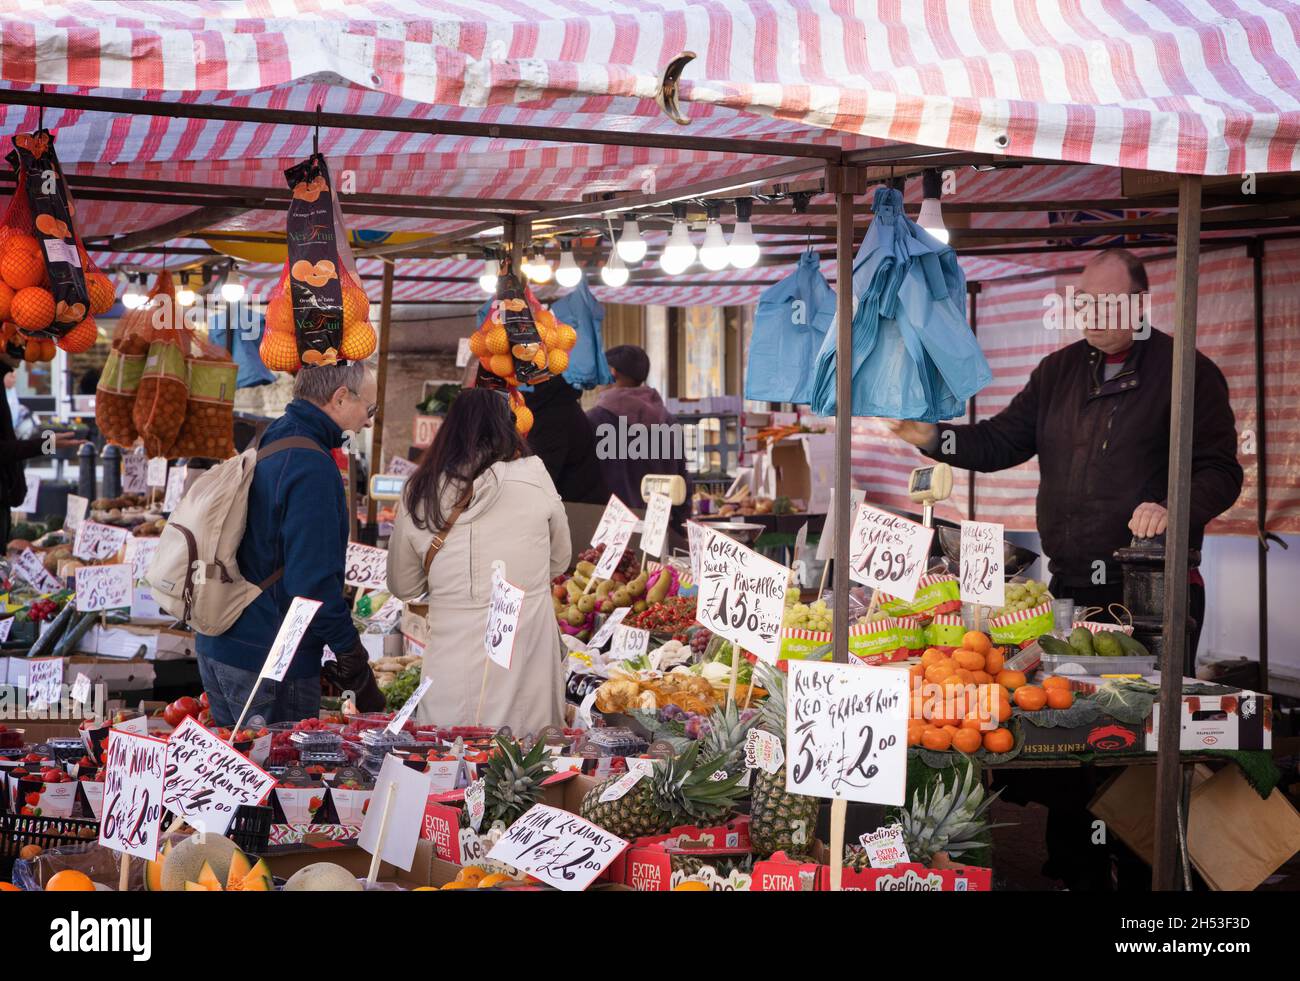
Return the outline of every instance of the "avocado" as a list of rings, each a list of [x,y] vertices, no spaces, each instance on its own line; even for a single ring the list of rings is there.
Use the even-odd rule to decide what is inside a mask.
[[[1053,656],[1064,657],[1071,657],[1076,656],[1075,650],[1067,643],[1052,635],[1044,634],[1036,640],[1043,652]]]
[[[1121,650],[1122,654],[1128,656],[1138,656],[1145,657],[1150,656],[1150,652],[1143,644],[1131,637],[1121,632],[1116,632],[1116,638]]]
[[[1117,639],[1117,632],[1103,631],[1096,634],[1092,641],[1095,653],[1100,656],[1111,657],[1117,657],[1122,655],[1123,651]]]
[[[1092,633],[1086,627],[1076,627],[1070,633],[1068,643],[1078,656],[1093,656],[1095,652]]]

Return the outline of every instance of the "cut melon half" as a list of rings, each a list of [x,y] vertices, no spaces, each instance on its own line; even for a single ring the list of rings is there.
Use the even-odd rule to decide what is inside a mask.
[[[224,891],[220,881],[211,866],[209,862],[204,862],[197,880],[197,885],[209,891]],[[190,892],[189,887],[190,883],[187,882],[186,890]]]
[[[233,862],[230,876],[226,887],[226,891],[272,891],[273,887],[272,873],[264,860],[260,859],[241,876],[236,878],[236,868]],[[247,857],[241,855],[244,865],[247,865]]]
[[[163,847],[157,860],[146,861],[144,880],[145,891],[162,891],[162,876],[165,860],[172,850],[172,842],[167,842]]]

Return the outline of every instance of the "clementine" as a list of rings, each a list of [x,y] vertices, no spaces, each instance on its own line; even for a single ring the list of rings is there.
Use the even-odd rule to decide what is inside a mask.
[[[947,751],[951,746],[951,736],[945,729],[931,728],[924,731],[922,735],[921,745],[925,748],[934,751]]]
[[[987,673],[994,677],[1002,671],[1004,666],[1005,660],[1004,656],[1000,648],[996,648],[986,653],[984,669]]]
[[[985,656],[992,647],[990,639],[985,633],[971,630],[965,633],[963,637],[961,647]]]
[[[1013,691],[1027,683],[1025,673],[1017,671],[1003,670],[995,676],[997,683]]]
[[[980,732],[976,729],[963,727],[956,732],[952,739],[952,747],[964,753],[969,754],[976,752],[982,746],[982,738]]]
[[[82,872],[72,869],[64,869],[50,878],[45,887],[45,891],[95,891],[95,886],[92,880]]]
[[[1067,689],[1057,688],[1051,688],[1046,691],[1047,706],[1052,709],[1068,709],[1073,705],[1074,699],[1073,693]]]
[[[1054,689],[1069,690],[1069,679],[1059,676],[1048,676],[1042,680],[1041,685],[1043,688],[1049,690]]]
[[[1015,704],[1026,711],[1037,711],[1043,709],[1047,703],[1047,694],[1041,687],[1030,685],[1024,685],[1015,689],[1014,696]]]
[[[1001,727],[985,733],[983,739],[984,748],[991,753],[1005,753],[1010,751],[1014,748],[1015,740],[1010,730]]]

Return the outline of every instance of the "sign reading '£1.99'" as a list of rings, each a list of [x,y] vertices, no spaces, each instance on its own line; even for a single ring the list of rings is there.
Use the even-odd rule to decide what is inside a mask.
[[[700,564],[698,583],[697,618],[706,627],[766,661],[776,663],[779,654],[785,595],[789,579],[789,569],[760,555],[731,538],[708,529],[701,529]]]
[[[851,531],[850,548],[850,574],[852,579],[904,600],[914,600],[920,577],[925,569],[934,532],[931,528],[863,503],[859,509]]]

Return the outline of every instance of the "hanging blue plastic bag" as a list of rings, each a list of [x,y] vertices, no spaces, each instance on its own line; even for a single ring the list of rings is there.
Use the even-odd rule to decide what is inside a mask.
[[[256,329],[247,333],[242,329],[235,330],[231,352],[238,369],[236,383],[236,388],[250,388],[274,382],[275,375],[262,361],[258,348],[265,325],[265,318],[259,313],[256,317]],[[227,345],[226,330],[227,311],[220,309],[211,314],[208,320],[209,342],[224,349]]]
[[[764,291],[757,306],[745,380],[745,398],[750,400],[808,404],[812,399],[816,359],[835,313],[835,293],[820,271],[820,257],[810,249],[802,255],[793,273]]]
[[[584,278],[568,293],[551,304],[551,311],[559,322],[569,325],[576,331],[577,339],[569,354],[569,365],[562,376],[575,387],[588,389],[613,383],[613,378],[605,359],[602,327],[604,314],[603,308],[591,292]]]

